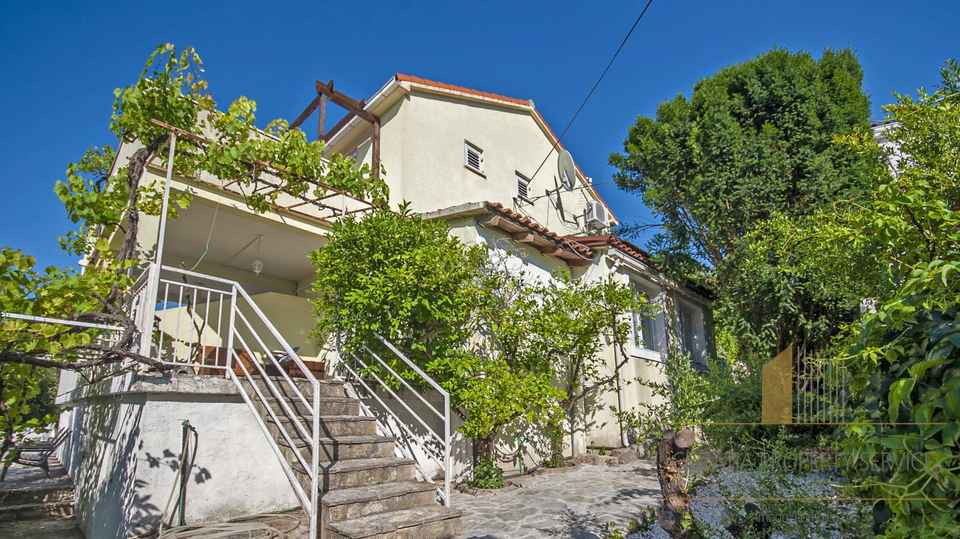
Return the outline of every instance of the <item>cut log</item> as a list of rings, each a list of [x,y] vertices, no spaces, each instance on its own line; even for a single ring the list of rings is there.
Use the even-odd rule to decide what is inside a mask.
[[[671,430],[665,430],[658,445],[657,465],[658,477],[663,497],[658,519],[659,525],[674,539],[693,537],[694,519],[685,485],[685,470],[687,458],[694,445],[695,436],[691,429],[685,428],[675,432]]]

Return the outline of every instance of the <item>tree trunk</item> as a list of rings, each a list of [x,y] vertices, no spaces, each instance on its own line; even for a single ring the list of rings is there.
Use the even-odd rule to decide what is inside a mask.
[[[494,445],[496,436],[494,433],[486,436],[476,438],[479,452],[479,459],[488,459],[493,461],[494,451]]]
[[[674,539],[693,537],[692,531],[694,520],[685,486],[685,471],[686,461],[694,444],[694,433],[688,427],[675,432],[671,430],[665,430],[659,443],[657,461],[658,476],[663,498],[658,520],[661,527]]]

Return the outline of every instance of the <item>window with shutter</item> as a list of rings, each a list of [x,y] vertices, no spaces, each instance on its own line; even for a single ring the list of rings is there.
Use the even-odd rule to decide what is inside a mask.
[[[529,186],[530,180],[521,175],[518,172],[516,175],[516,194],[518,198],[525,199],[529,199]]]
[[[465,166],[479,173],[483,173],[483,161],[482,150],[474,146],[469,143],[465,143],[464,150],[465,148],[465,160],[464,162]]]

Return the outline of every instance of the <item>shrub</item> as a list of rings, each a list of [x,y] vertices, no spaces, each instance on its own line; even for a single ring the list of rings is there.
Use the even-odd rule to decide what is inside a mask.
[[[504,487],[503,470],[494,464],[493,459],[483,458],[473,467],[472,478],[468,483],[471,487],[485,489],[498,489]]]

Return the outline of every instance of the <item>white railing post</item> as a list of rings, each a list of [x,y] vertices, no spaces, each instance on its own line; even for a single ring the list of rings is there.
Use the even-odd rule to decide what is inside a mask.
[[[229,310],[229,327],[227,336],[226,349],[227,358],[225,376],[229,379],[232,368],[233,353],[232,355],[235,326],[235,312],[237,308],[236,296],[237,297],[235,285],[231,287],[231,304]]]
[[[143,292],[143,304],[140,308],[139,325],[138,329],[141,333],[141,340],[139,353],[146,357],[152,357],[153,322],[155,317],[158,291],[159,269],[159,264],[149,264],[146,269],[147,277]],[[160,359],[160,351],[158,350],[157,359]]]
[[[172,133],[170,137],[170,142],[165,185],[159,224],[158,240],[156,254],[156,263],[159,267],[163,263],[162,259],[165,236],[165,231],[169,206],[169,198],[172,180],[176,143],[177,137],[176,133]]]
[[[319,466],[319,454],[320,450],[319,446],[320,424],[320,384],[318,380],[313,380],[313,398],[312,451],[311,473],[312,479],[312,484],[311,501],[312,507],[310,512],[312,516],[310,531],[310,539],[318,539],[319,503],[319,491],[320,487]]]
[[[444,403],[444,494],[444,505],[450,507],[451,495],[450,490],[452,469],[451,471],[451,448],[450,415],[450,398],[448,393],[443,393]]]

